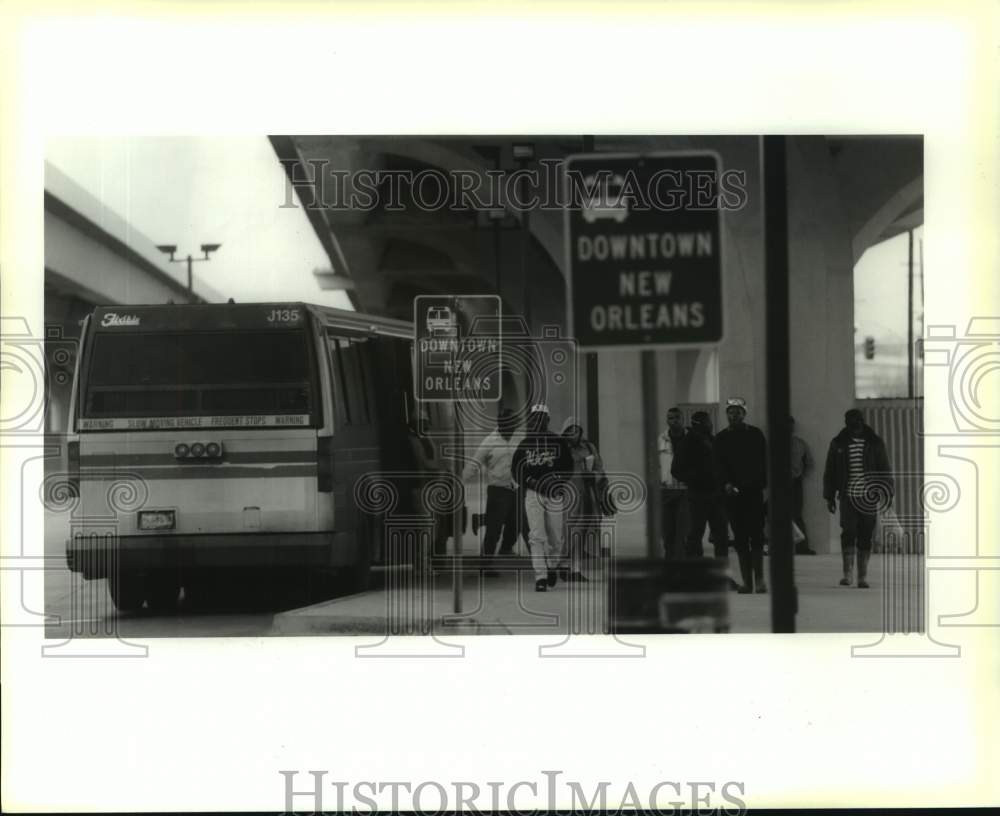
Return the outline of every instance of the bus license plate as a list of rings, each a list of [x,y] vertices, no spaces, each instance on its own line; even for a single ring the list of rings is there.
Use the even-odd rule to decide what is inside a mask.
[[[165,530],[174,529],[175,525],[175,512],[172,510],[158,510],[154,511],[140,511],[138,514],[138,528],[141,530]]]

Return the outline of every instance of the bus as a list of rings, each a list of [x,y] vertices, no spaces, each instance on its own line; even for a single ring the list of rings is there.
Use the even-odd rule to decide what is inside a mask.
[[[78,493],[80,519],[115,518],[115,545],[80,524],[67,541],[67,566],[87,579],[107,578],[110,597],[118,610],[168,609],[207,580],[223,581],[236,568],[260,575],[332,573],[349,593],[366,590],[372,557],[378,557],[379,526],[355,505],[353,488],[365,473],[406,470],[407,427],[412,418],[412,325],[406,322],[302,303],[226,304],[99,306],[84,321],[73,387],[66,452],[69,478]],[[114,510],[115,484],[141,493],[135,513]]]

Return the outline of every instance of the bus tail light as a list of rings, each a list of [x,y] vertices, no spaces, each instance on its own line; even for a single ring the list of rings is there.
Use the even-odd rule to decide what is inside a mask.
[[[67,444],[67,480],[72,490],[76,496],[80,496],[80,445],[79,441],[69,441]]]
[[[317,438],[317,491],[328,493],[333,492],[333,438],[329,436],[322,436]]]

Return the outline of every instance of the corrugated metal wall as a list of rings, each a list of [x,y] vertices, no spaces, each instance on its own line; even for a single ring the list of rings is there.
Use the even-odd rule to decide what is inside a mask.
[[[917,430],[922,427],[922,400],[889,399],[885,400],[858,400],[856,404],[866,421],[885,442],[894,474],[896,489],[894,508],[906,528],[922,526],[923,511],[922,499],[924,465],[923,452],[923,440]],[[902,546],[904,552],[923,552],[923,535],[904,535]],[[877,538],[875,544],[876,550],[881,544]]]

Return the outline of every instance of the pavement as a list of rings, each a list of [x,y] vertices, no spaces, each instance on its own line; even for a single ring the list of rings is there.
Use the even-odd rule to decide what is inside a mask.
[[[462,584],[462,612],[455,614],[453,573],[445,569],[431,581],[415,582],[411,569],[374,569],[372,591],[310,603],[293,595],[247,608],[196,609],[182,601],[174,615],[154,615],[146,611],[133,615],[118,615],[109,601],[104,580],[86,581],[66,569],[62,555],[65,532],[58,523],[46,528],[46,554],[52,559],[45,573],[45,613],[54,617],[46,628],[47,637],[108,637],[111,633],[144,637],[319,635],[523,634],[542,635],[558,633],[604,634],[607,630],[607,578],[600,573],[605,560],[595,559],[588,571],[592,581],[584,584],[559,582],[547,592],[536,593],[529,559],[523,556],[510,560],[495,578],[474,571],[465,573]],[[883,610],[900,598],[917,599],[923,564],[921,556],[873,556],[869,568],[870,590],[838,586],[842,562],[838,553],[795,557],[794,565],[799,601],[796,631],[814,633],[882,632]],[[730,633],[766,633],[771,631],[771,594],[741,595],[733,592],[726,593]],[[474,552],[466,552],[466,567],[475,563]],[[730,564],[730,574],[737,575],[735,556]],[[887,564],[893,579],[884,585]]]
[[[534,592],[534,577],[530,569],[511,570],[490,578],[468,573],[463,580],[462,612],[455,615],[452,573],[438,574],[432,583],[414,584],[412,573],[402,573],[387,581],[385,590],[344,597],[275,614],[272,633],[289,635],[352,634],[446,635],[453,634],[604,634],[607,630],[607,579],[594,574],[588,584],[560,583],[545,593]],[[797,632],[820,633],[881,632],[885,591],[883,584],[884,566],[882,556],[873,555],[869,569],[870,589],[840,586],[841,560],[839,553],[795,557],[795,576],[800,606],[797,621]],[[771,631],[771,594],[742,595],[728,592],[730,633],[766,633]],[[899,581],[903,582],[912,598],[921,575],[917,556],[894,556],[892,575],[897,576],[894,591],[901,595]]]

